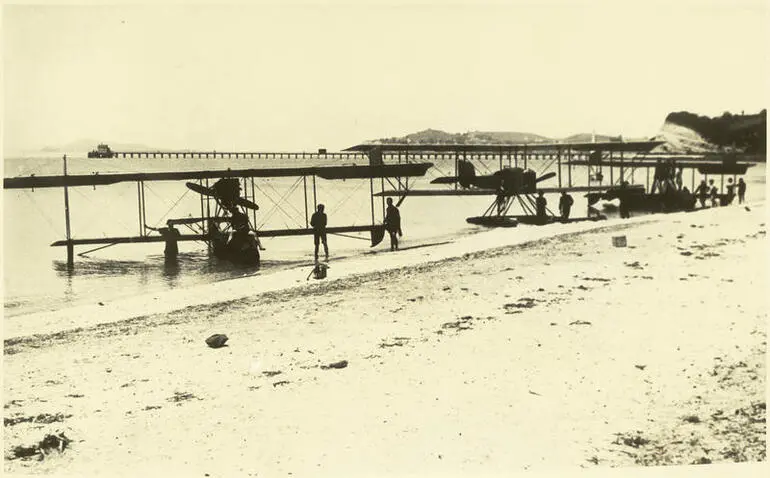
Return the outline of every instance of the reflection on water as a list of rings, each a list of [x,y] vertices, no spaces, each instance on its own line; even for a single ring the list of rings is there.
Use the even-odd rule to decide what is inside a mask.
[[[179,261],[178,257],[174,256],[175,257],[166,257],[164,261],[163,276],[169,286],[173,288],[177,285],[177,278],[180,271]]]
[[[100,258],[80,257],[74,267],[70,266],[64,260],[53,260],[53,267],[58,277],[69,279],[94,277],[99,278],[119,277],[123,276],[139,278],[147,283],[152,283],[161,278],[170,285],[176,285],[175,281],[182,273],[189,277],[196,277],[216,275],[218,279],[241,277],[259,272],[260,266],[249,266],[235,265],[227,261],[220,260],[203,252],[193,252],[191,253],[180,253],[176,258],[168,258],[163,255],[148,255],[142,260],[119,260]],[[263,262],[263,266],[277,263]]]

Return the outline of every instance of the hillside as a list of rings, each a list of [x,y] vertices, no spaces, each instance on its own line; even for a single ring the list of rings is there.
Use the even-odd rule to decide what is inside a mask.
[[[613,136],[604,134],[584,133],[573,134],[565,138],[552,138],[532,133],[521,132],[483,131],[474,131],[463,133],[450,133],[433,129],[428,129],[400,137],[383,138],[368,142],[372,143],[393,144],[403,143],[416,144],[514,144],[537,143],[577,143],[600,142],[613,142],[622,141],[622,136]]]
[[[721,116],[712,118],[683,111],[670,113],[666,118],[659,132],[652,139],[666,142],[654,150],[658,152],[687,153],[740,152],[750,154],[766,154],[766,109],[757,114],[736,115],[726,112]],[[385,138],[369,142],[389,144],[399,143],[422,144],[515,144],[553,142],[565,143],[613,142],[633,139],[603,134],[583,133],[574,134],[564,138],[550,138],[533,133],[511,132],[494,132],[474,131],[463,133],[449,133],[433,128],[399,137]]]
[[[712,118],[683,111],[671,113],[666,118],[659,137],[667,142],[666,150],[671,151],[696,152],[717,150],[727,152],[766,153],[766,109],[756,114],[744,114],[736,115],[726,112],[721,116]]]
[[[539,135],[531,133],[511,132],[491,132],[475,131],[463,133],[449,133],[439,130],[431,129],[427,129],[422,131],[410,134],[400,137],[382,138],[370,142],[388,144],[400,143],[421,144],[511,144],[551,142],[552,139]]]

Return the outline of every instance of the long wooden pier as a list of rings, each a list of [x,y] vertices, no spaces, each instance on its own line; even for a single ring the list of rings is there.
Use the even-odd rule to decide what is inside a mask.
[[[357,152],[330,152],[326,153],[304,152],[233,152],[211,151],[112,151],[110,157],[128,159],[150,158],[163,159],[264,159],[287,160],[348,160],[352,162],[368,162],[369,158],[365,153]],[[397,161],[405,159],[424,161],[435,160],[454,160],[458,157],[456,153],[417,151],[413,152],[393,153],[383,153],[382,158],[386,161]],[[499,157],[501,153],[493,152],[482,153],[470,152],[463,155],[464,159],[475,160],[493,160]],[[527,158],[531,160],[547,160],[556,159],[559,154],[550,152],[533,152],[526,153]],[[588,161],[589,154],[577,151],[572,153],[572,157],[579,160]],[[506,152],[506,156],[513,156],[515,154]],[[517,156],[525,157],[520,152]]]
[[[270,152],[262,151],[258,152],[254,151],[250,152],[238,151],[188,151],[112,151],[110,157],[115,158],[175,158],[184,159],[188,158],[221,159],[229,158],[236,159],[354,159],[366,159],[366,155],[358,152]]]

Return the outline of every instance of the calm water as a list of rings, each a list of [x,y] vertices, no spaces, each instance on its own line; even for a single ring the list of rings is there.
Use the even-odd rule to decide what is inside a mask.
[[[162,243],[119,245],[76,257],[74,272],[66,270],[65,248],[49,246],[52,242],[65,238],[63,190],[55,188],[34,190],[4,190],[4,262],[4,311],[7,316],[138,295],[160,290],[231,279],[254,274],[266,274],[290,267],[304,267],[312,258],[312,237],[263,238],[262,264],[260,269],[238,267],[208,256],[205,244],[190,242],[180,243],[180,257],[175,265],[165,265]],[[76,238],[138,235],[139,229],[136,183],[126,183],[107,186],[70,188],[71,234]],[[408,197],[401,206],[405,246],[439,242],[484,230],[465,222],[465,217],[479,215],[491,204],[492,197]],[[335,163],[306,160],[194,159],[87,159],[84,154],[67,155],[69,174],[297,166]],[[305,200],[301,178],[267,178],[257,180],[256,201],[261,207],[257,215],[257,227],[266,229],[305,227]],[[317,179],[317,201],[326,205],[330,225],[367,225],[372,222],[368,180],[328,181]],[[164,225],[166,219],[200,215],[200,198],[180,181],[145,183],[146,223],[153,226]],[[62,174],[61,155],[53,157],[11,158],[5,160],[4,177]],[[332,257],[366,254],[370,249],[368,234],[359,234],[358,238],[330,235],[329,242]],[[452,160],[434,160],[435,165],[426,177],[410,181],[411,188],[429,188],[430,179],[453,172]],[[584,216],[587,206],[582,195],[576,193],[573,216]],[[576,166],[573,170],[573,184],[585,184],[585,170]],[[764,181],[764,166],[753,168],[752,177]],[[382,222],[382,204],[378,198],[375,209],[376,222]],[[530,161],[530,167],[541,173],[547,162]],[[77,255],[99,246],[80,246],[75,249]],[[548,197],[550,209],[556,209],[558,196]],[[308,188],[308,203],[312,214],[312,191]],[[498,162],[490,160],[488,170],[495,170]],[[387,238],[377,249],[388,249]],[[556,178],[546,185],[556,186]]]

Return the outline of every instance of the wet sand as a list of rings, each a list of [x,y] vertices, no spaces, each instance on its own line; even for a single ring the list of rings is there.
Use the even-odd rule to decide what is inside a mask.
[[[290,282],[293,288],[273,287],[243,299],[223,293],[224,303],[197,303],[187,308],[54,333],[49,322],[43,335],[17,334],[4,342],[5,471],[16,473],[56,472],[77,475],[168,473],[204,476],[346,476],[505,475],[515,472],[549,472],[639,465],[752,462],[766,460],[766,400],[767,250],[764,203],[684,214],[661,215],[507,246],[465,252],[438,259],[428,251],[403,251],[403,266],[383,271],[374,255],[336,280]],[[51,451],[44,460],[14,458],[16,446],[33,447],[49,433],[70,440],[63,452]],[[209,349],[203,340],[215,332],[229,335],[228,347]],[[612,236],[626,235],[629,248],[612,248]],[[744,477],[751,469],[733,469]]]

